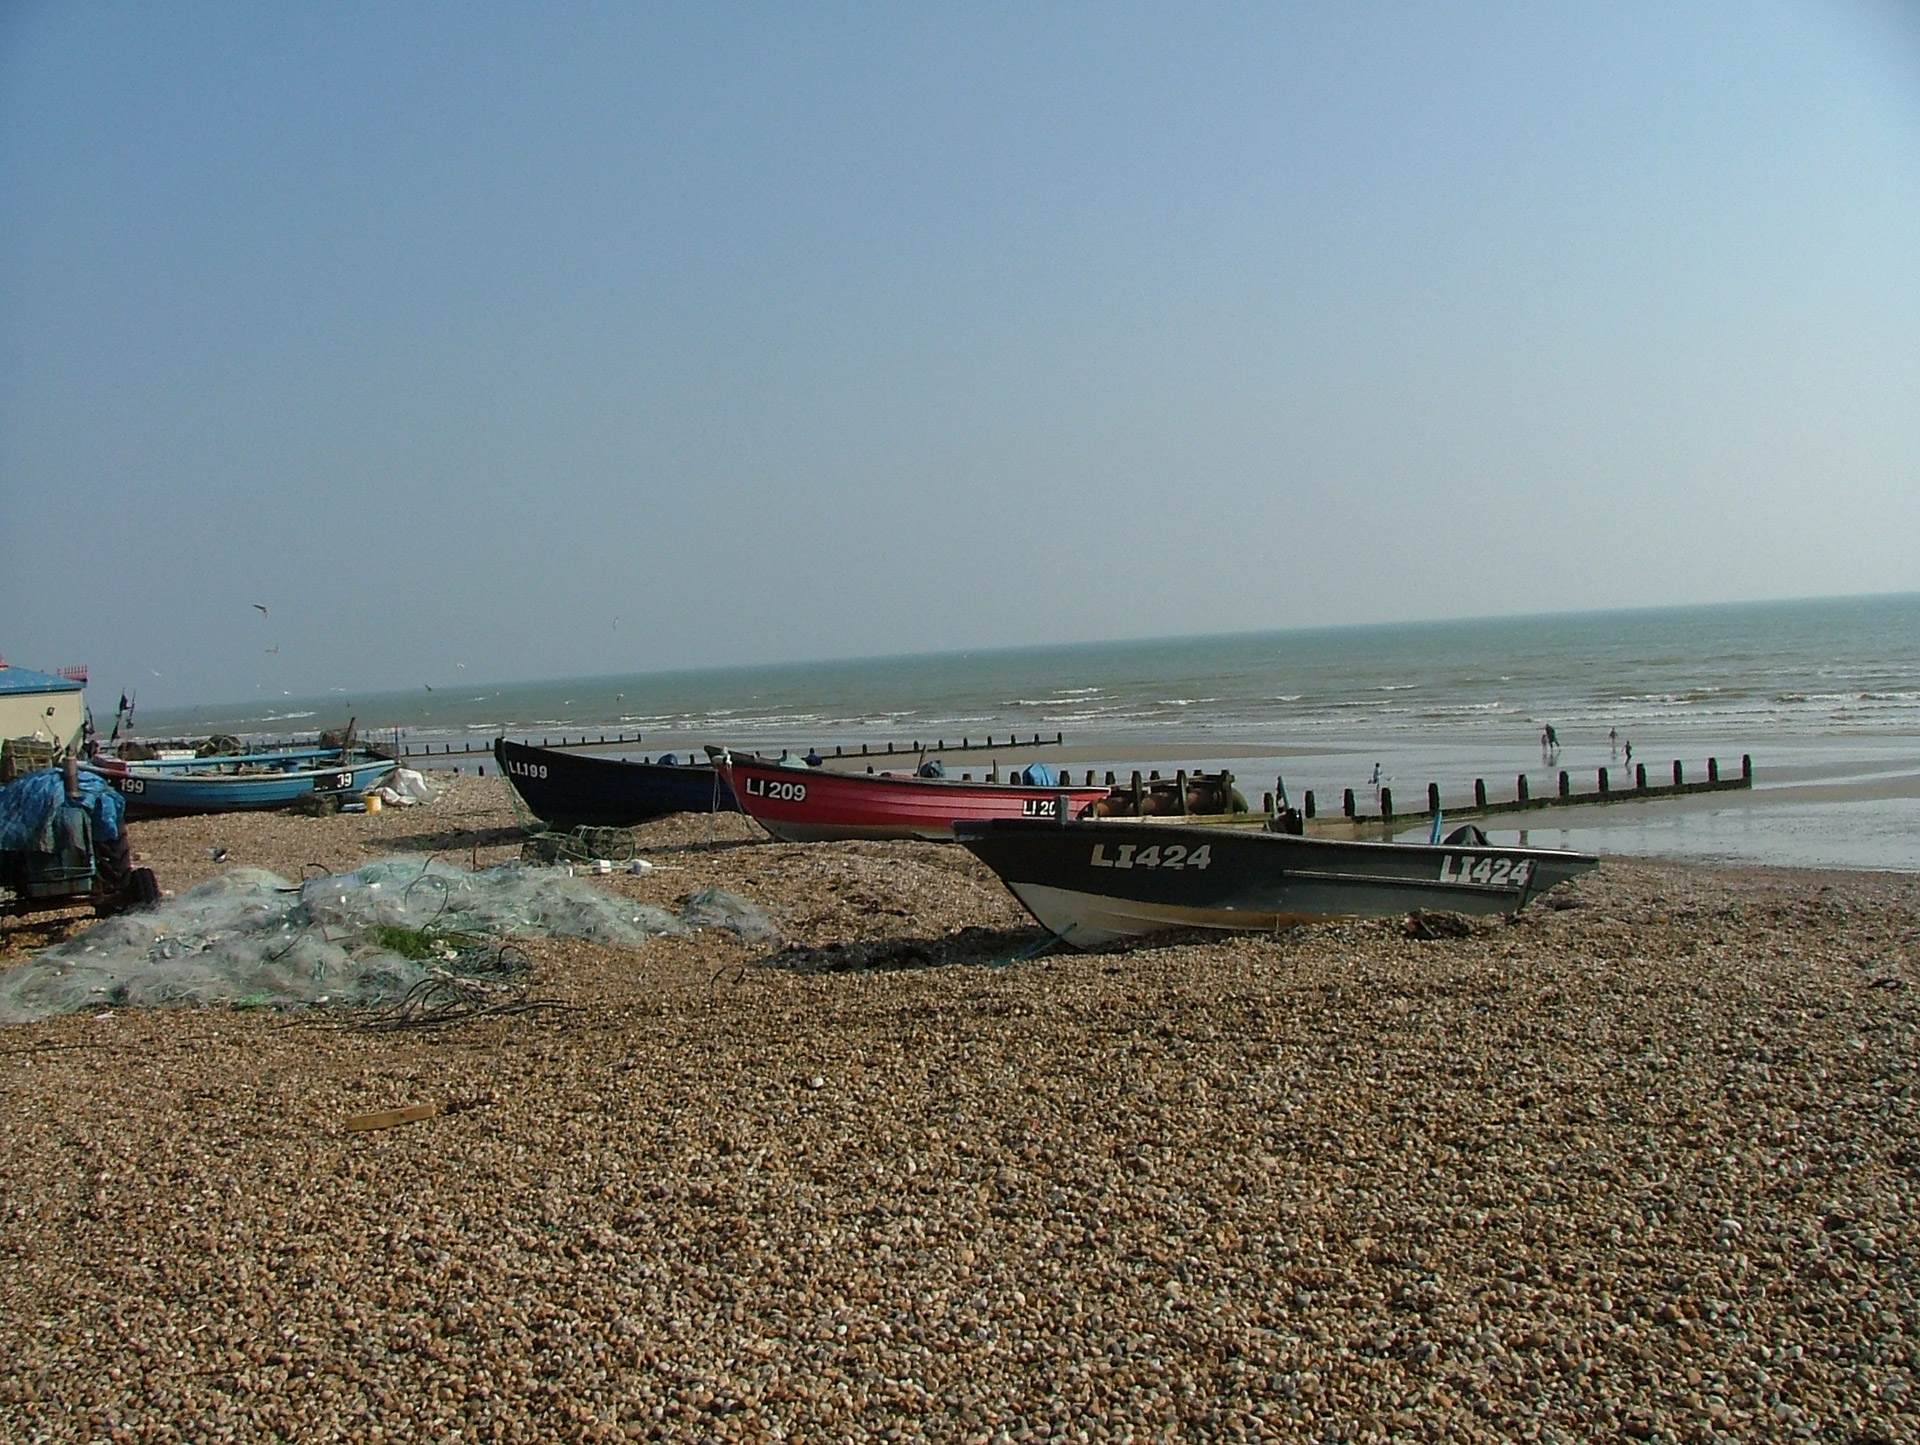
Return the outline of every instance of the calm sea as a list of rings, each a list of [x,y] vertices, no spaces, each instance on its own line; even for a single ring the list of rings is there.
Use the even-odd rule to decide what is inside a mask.
[[[1682,825],[1656,820],[1651,805],[1616,806],[1605,825],[1565,839],[1618,851],[1920,869],[1920,798],[1903,795],[1920,775],[1920,594],[1262,633],[474,686],[464,690],[315,698],[268,712],[254,704],[141,715],[142,733],[278,736],[359,715],[361,727],[417,744],[639,730],[648,753],[715,743],[794,749],[1059,732],[1078,749],[1177,749],[1185,766],[1230,766],[1254,794],[1279,782],[1336,801],[1343,787],[1370,787],[1375,763],[1403,797],[1423,796],[1429,780],[1453,797],[1484,776],[1492,792],[1511,792],[1515,775],[1620,765],[1620,742],[1651,765],[1753,756],[1761,789],[1780,788],[1784,826],[1757,795],[1729,809],[1691,809]],[[1544,724],[1555,727],[1562,751],[1547,768],[1538,741]]]

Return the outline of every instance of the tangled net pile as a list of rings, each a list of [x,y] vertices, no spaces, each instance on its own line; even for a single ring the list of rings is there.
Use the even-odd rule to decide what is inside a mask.
[[[513,863],[475,874],[434,861],[383,859],[351,872],[293,884],[267,871],[244,867],[210,880],[152,910],[120,915],[0,975],[0,1023],[19,1023],[93,1007],[221,1003],[237,1006],[341,1005],[409,1017],[423,1000],[472,1008],[493,989],[527,971],[529,960],[503,938],[570,938],[634,948],[651,936],[719,925],[753,939],[773,935],[772,921],[755,906],[729,895],[706,896],[684,917],[615,896],[561,872]]]

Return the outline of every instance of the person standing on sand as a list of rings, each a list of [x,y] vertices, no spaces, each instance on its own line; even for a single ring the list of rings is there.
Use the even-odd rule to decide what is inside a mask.
[[[1626,767],[1630,769],[1632,765],[1632,758],[1633,750],[1630,740],[1624,742],[1623,746],[1624,752],[1624,763]]]
[[[1618,757],[1619,749],[1617,729],[1610,727],[1609,732],[1610,754]]]

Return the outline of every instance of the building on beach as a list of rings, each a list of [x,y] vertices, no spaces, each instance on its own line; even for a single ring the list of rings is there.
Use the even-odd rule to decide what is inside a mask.
[[[31,739],[54,744],[59,749],[78,747],[85,724],[84,684],[87,678],[83,669],[67,669],[55,675],[0,662],[0,740]]]

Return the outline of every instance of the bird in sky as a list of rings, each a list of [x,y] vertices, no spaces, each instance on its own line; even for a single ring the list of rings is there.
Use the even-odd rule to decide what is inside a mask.
[[[280,650],[280,646],[276,645],[266,649],[267,654],[277,654]]]
[[[261,612],[264,618],[268,616],[268,608],[262,604],[255,603],[251,605]]]
[[[434,690],[431,684],[423,684],[426,691],[430,692],[434,691]]]

